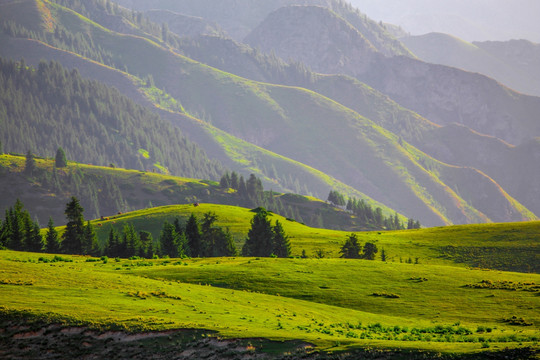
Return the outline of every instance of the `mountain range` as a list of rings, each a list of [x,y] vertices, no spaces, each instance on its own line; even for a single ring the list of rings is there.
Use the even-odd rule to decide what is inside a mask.
[[[67,68],[77,68],[81,75],[107,84],[177,127],[188,140],[196,144],[210,159],[242,174],[256,173],[270,189],[314,195],[323,199],[332,188],[381,207],[388,215],[396,211],[430,226],[457,223],[529,220],[540,214],[540,186],[530,179],[538,178],[540,155],[540,97],[521,94],[484,75],[423,61],[424,57],[393,37],[383,24],[379,24],[342,1],[323,0],[241,1],[141,1],[133,0],[111,1],[33,0],[13,1],[1,0],[0,17],[4,31],[0,36],[0,56],[16,60],[24,58],[26,63],[37,67],[41,59],[57,61]],[[18,133],[0,133],[2,144],[17,143]],[[64,143],[50,145],[49,154]],[[4,151],[26,151],[4,146]]]

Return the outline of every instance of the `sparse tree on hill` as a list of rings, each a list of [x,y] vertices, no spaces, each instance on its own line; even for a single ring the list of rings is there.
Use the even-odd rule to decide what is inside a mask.
[[[57,150],[55,160],[55,166],[58,168],[63,168],[67,166],[67,158],[64,150],[60,147]]]
[[[383,248],[381,251],[381,261],[385,262],[387,260],[387,256],[385,251]]]
[[[340,251],[342,259],[343,258],[349,258],[356,259],[360,258],[360,253],[361,247],[359,243],[358,238],[356,234],[352,233],[347,238]]]

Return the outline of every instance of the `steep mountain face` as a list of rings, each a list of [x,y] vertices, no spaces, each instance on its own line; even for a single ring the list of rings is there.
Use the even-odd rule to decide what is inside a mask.
[[[343,18],[364,35],[367,40],[378,50],[385,55],[403,55],[412,56],[409,50],[387,32],[386,28],[375,22],[352,7],[349,3],[338,0],[275,0],[271,1],[263,0],[201,0],[197,1],[185,0],[180,0],[172,2],[167,0],[115,0],[119,4],[131,9],[142,11],[153,9],[165,9],[188,15],[205,18],[220,24],[234,40],[241,41],[270,13],[282,7],[294,5],[319,6],[330,9]]]
[[[484,74],[520,92],[540,97],[540,45],[524,40],[517,40],[505,42],[492,42],[468,43],[450,35],[438,33],[432,33],[424,35],[407,37],[399,39],[421,59],[427,62],[455,67],[468,71]]]
[[[366,72],[371,60],[378,50],[355,28],[328,8],[313,6],[291,6],[282,8],[270,14],[265,21],[272,24],[272,26],[260,26],[245,38],[245,42],[253,47],[257,47],[266,52],[270,52],[274,49],[278,50],[277,55],[286,58],[291,58],[310,65],[314,71],[329,74],[342,73],[343,68],[355,69],[360,73]],[[290,35],[291,28],[297,23],[303,24],[301,31],[298,27],[296,34]],[[306,37],[302,34],[311,34]],[[347,49],[346,53],[342,49]],[[284,57],[285,53],[289,56]]]
[[[339,39],[340,35],[333,30],[342,28],[347,25],[344,20],[334,16],[330,11],[321,11],[312,7],[287,7],[279,9],[265,20],[247,39],[251,46],[258,47],[265,52],[274,52],[282,58],[293,58],[298,53],[309,54],[300,59],[317,72],[326,73],[337,72],[354,76],[378,90],[388,95],[402,105],[441,125],[460,123],[480,132],[498,137],[516,145],[540,133],[540,122],[537,117],[540,112],[540,98],[526,96],[518,94],[486,77],[452,68],[427,63],[403,56],[388,58],[376,53],[366,53],[358,67],[355,50],[362,46],[358,37],[349,38],[356,43],[339,46],[340,58],[355,59],[355,61],[333,63],[331,67],[320,60],[330,56],[325,52],[315,53],[306,48],[302,49],[292,45],[309,44],[316,40],[316,36],[324,33],[330,39]],[[310,25],[300,20],[308,20],[324,27],[315,35],[309,31],[305,31]],[[289,19],[276,22],[276,19]]]

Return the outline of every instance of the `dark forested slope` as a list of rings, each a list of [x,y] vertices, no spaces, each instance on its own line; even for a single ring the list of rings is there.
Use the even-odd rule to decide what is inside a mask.
[[[202,150],[183,136],[180,131],[154,114],[113,89],[97,82],[83,79],[77,70],[68,71],[56,63],[41,62],[36,70],[21,63],[0,59],[0,138],[5,151],[24,153],[30,150],[36,153],[54,155],[58,147],[62,147],[69,155],[70,159],[80,162],[104,165],[114,164],[134,169],[168,171],[179,175],[203,178],[217,179],[223,170],[220,164],[207,158]]]

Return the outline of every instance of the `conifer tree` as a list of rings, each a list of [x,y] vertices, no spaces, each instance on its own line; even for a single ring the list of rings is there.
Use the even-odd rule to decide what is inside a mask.
[[[111,226],[105,248],[105,255],[109,256],[110,257],[118,257],[121,255],[120,242],[119,236],[113,227]]]
[[[192,213],[187,222],[185,232],[187,239],[189,248],[191,253],[190,256],[193,257],[198,257],[203,256],[202,251],[202,242],[201,231],[199,223],[197,217]]]
[[[374,260],[375,258],[375,256],[378,251],[377,247],[375,244],[368,242],[366,242],[363,248],[363,253],[362,258],[369,260]]]
[[[154,241],[151,233],[147,231],[139,231],[140,244],[141,244],[140,250],[138,256],[150,259],[155,255],[157,255],[156,250],[154,245]]]
[[[273,239],[274,235],[268,215],[267,211],[263,208],[259,208],[251,221],[251,227],[248,232],[248,236],[242,250],[242,256],[268,256],[272,253],[273,247]]]
[[[163,254],[173,258],[183,255],[183,249],[178,249],[179,239],[179,235],[176,231],[175,227],[167,221],[165,221],[162,228],[160,236],[160,241]]]
[[[100,252],[99,246],[97,240],[97,236],[94,227],[88,220],[87,223],[84,227],[83,232],[83,237],[82,254],[86,255],[99,256]]]
[[[58,168],[63,168],[67,166],[67,159],[66,155],[64,151],[60,146],[57,150],[55,160],[55,166]]]
[[[284,230],[280,222],[277,219],[275,225],[273,228],[273,251],[272,253],[278,257],[289,257],[291,253],[291,248],[289,239]]]
[[[58,233],[54,225],[53,219],[49,218],[45,240],[45,249],[47,253],[49,253],[56,254],[60,252],[60,245]]]
[[[238,190],[239,186],[239,180],[238,175],[237,173],[233,171],[230,178],[230,187],[236,190]]]
[[[347,238],[340,251],[342,259],[343,258],[351,258],[355,259],[360,258],[360,253],[361,247],[359,243],[358,238],[356,234],[352,233]]]
[[[121,257],[127,258],[138,255],[140,251],[140,239],[138,234],[135,230],[134,226],[131,224],[126,224],[123,229],[122,236],[122,241],[124,244],[124,251]]]
[[[41,252],[43,249],[43,238],[40,232],[40,228],[38,224],[33,222],[30,222],[26,231],[27,233],[25,250],[32,252]]]
[[[33,174],[36,168],[36,163],[34,155],[29,149],[26,155],[25,166],[24,172],[31,176],[33,176]]]
[[[83,214],[84,210],[77,198],[73,196],[66,207],[65,214],[67,218],[66,230],[62,236],[62,249],[64,253],[71,254],[82,254],[84,239],[84,218]]]
[[[225,231],[221,228],[214,228],[212,232],[213,234],[213,239],[212,256],[217,257],[221,257],[236,256],[237,252],[233,237],[228,228]]]

